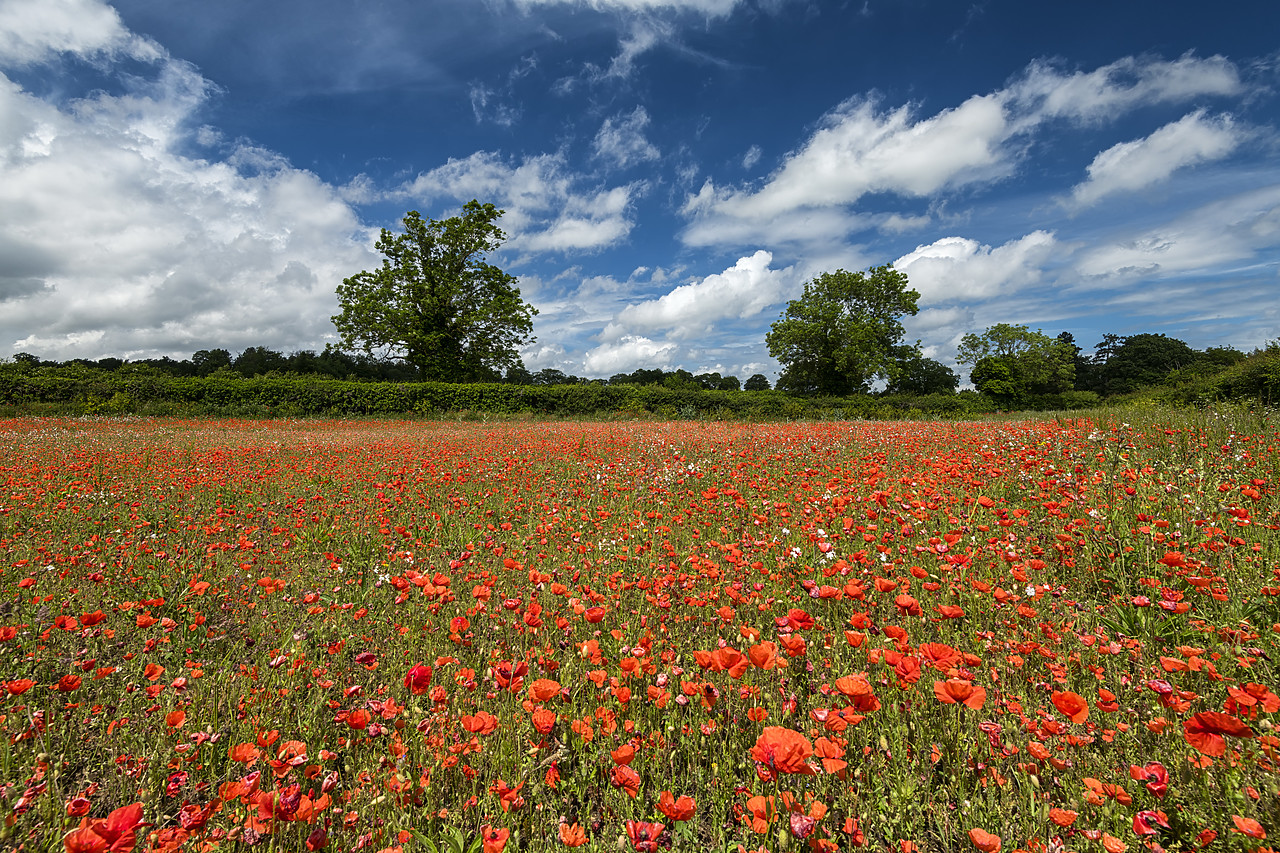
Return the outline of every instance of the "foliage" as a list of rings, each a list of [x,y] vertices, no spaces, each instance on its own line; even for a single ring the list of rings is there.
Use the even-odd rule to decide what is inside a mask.
[[[765,338],[771,354],[785,368],[776,385],[780,389],[801,394],[842,396],[868,392],[874,379],[891,377],[895,371],[895,350],[905,332],[899,318],[917,313],[918,292],[909,289],[907,276],[888,264],[856,272],[840,271],[824,273],[808,282],[801,297],[789,302],[780,320],[776,321]]]
[[[0,652],[0,764],[8,793],[0,843],[5,850],[423,850],[434,853],[549,853],[582,843],[587,850],[992,851],[1253,850],[1280,830],[1276,724],[1280,717],[1280,478],[1276,424],[1257,411],[1184,409],[960,424],[507,424],[29,419],[0,422]],[[553,386],[540,393],[641,394],[647,389]]]
[[[969,333],[962,338],[957,357],[959,363],[972,365],[970,379],[976,389],[1003,405],[1018,406],[1039,395],[1058,394],[1072,390],[1075,370],[1075,351],[1072,344],[1066,340],[1052,338],[1040,332],[1031,332],[1027,326],[1001,323],[988,328],[983,335]]]
[[[917,343],[915,347],[898,346],[896,369],[887,384],[886,393],[902,393],[924,395],[954,393],[959,385],[959,376],[951,369],[938,361],[924,356]]]
[[[484,259],[506,238],[495,222],[504,213],[492,204],[466,203],[461,216],[424,221],[418,211],[408,211],[403,220],[405,234],[394,235],[384,228],[376,247],[385,257],[377,271],[363,271],[344,280],[336,289],[341,312],[332,318],[345,346],[359,345],[366,353],[389,349],[415,366],[425,380],[450,382],[491,381],[519,362],[518,348],[530,341],[535,310],[522,300],[514,278]]]

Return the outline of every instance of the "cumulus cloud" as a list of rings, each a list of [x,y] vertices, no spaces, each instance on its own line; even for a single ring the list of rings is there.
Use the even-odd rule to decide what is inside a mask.
[[[212,346],[233,348],[261,344],[298,348],[316,346],[333,331],[328,319],[336,307],[333,292],[338,280],[373,264],[372,236],[332,187],[270,153],[244,146],[200,159],[187,154],[203,135],[192,131],[213,87],[188,65],[147,48],[120,26],[114,11],[97,3],[39,4],[55,13],[41,24],[7,35],[6,56],[34,62],[41,58],[40,48],[99,60],[112,52],[147,61],[146,71],[133,67],[123,94],[96,93],[59,105],[39,99],[0,73],[0,265],[0,349],[10,352],[28,351],[52,358],[184,354]],[[10,28],[27,4],[14,3],[3,7]]]
[[[164,53],[154,42],[128,31],[113,8],[95,0],[7,0],[0,8],[0,64],[25,66],[43,62],[55,54],[74,54],[85,58],[110,57],[121,55],[144,61],[155,61]]]
[[[1087,169],[1089,179],[1073,188],[1072,199],[1077,206],[1092,205],[1105,196],[1115,193],[1136,191],[1164,181],[1177,170],[1224,157],[1235,149],[1240,140],[1241,132],[1230,117],[1206,118],[1204,110],[1198,110],[1173,123],[1168,124],[1142,139],[1117,144],[1098,154]]]
[[[671,369],[678,346],[672,342],[659,342],[642,336],[626,335],[615,341],[604,343],[587,352],[583,360],[586,373],[591,376],[607,376],[620,372],[629,372],[639,368],[654,368]]]
[[[609,162],[619,168],[627,168],[660,158],[659,150],[645,138],[644,131],[651,119],[643,106],[638,106],[629,114],[605,119],[593,142],[593,150],[596,157]]]
[[[912,288],[920,292],[923,301],[988,300],[1007,290],[1034,284],[1039,280],[1042,267],[1054,251],[1056,243],[1052,233],[1037,231],[995,248],[970,239],[956,236],[943,238],[927,245],[922,245],[894,262],[894,267],[906,274]]]
[[[717,322],[731,318],[744,319],[758,315],[765,309],[784,300],[794,286],[793,268],[777,270],[771,268],[772,254],[761,250],[737,261],[734,266],[694,283],[677,286],[661,297],[627,306],[605,330],[602,337],[615,337],[627,332],[650,332],[663,329],[673,339],[690,339],[710,332]]]
[[[494,203],[506,211],[500,226],[509,234],[508,248],[533,252],[560,252],[602,249],[625,240],[633,226],[631,207],[633,198],[645,190],[642,182],[607,188],[586,185],[585,179],[571,171],[565,152],[527,156],[515,163],[496,152],[477,152],[465,158],[451,159],[444,165],[422,174],[389,195],[426,203],[443,198],[463,203],[477,197]]]

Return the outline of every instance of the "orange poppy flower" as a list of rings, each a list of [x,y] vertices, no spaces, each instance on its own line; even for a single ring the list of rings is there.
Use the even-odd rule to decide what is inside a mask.
[[[549,679],[537,679],[529,686],[529,696],[535,702],[546,702],[558,695],[561,690],[561,685],[556,681]]]
[[[771,670],[777,665],[778,645],[767,641],[751,646],[748,651],[748,657],[757,668],[764,670]]]
[[[544,708],[540,708],[531,713],[531,721],[536,731],[540,734],[545,735],[550,733],[554,727],[557,720],[557,715],[553,712]]]
[[[750,822],[752,830],[758,834],[767,833],[775,815],[774,800],[772,796],[765,797],[757,795],[750,798],[747,802],[747,808],[750,814]]]
[[[1086,720],[1089,714],[1089,709],[1086,700],[1078,694],[1066,691],[1062,692],[1055,691],[1051,697],[1053,705],[1074,723],[1080,724]]]
[[[487,824],[481,826],[481,835],[483,843],[483,853],[502,853],[506,843],[510,835],[510,830],[506,828],[496,829]]]
[[[985,688],[977,686],[966,680],[958,679],[949,679],[945,681],[934,681],[934,694],[939,701],[945,704],[963,704],[971,709],[978,710],[982,708],[985,703],[986,693]]]
[[[584,846],[587,842],[585,831],[581,825],[577,823],[572,824],[564,823],[559,824],[559,837],[562,843],[569,847],[577,847]]]
[[[1074,823],[1078,816],[1078,812],[1059,808],[1052,808],[1049,813],[1049,817],[1052,822],[1058,826],[1065,828],[1070,826]]]
[[[635,756],[635,748],[630,744],[624,744],[611,752],[611,757],[614,762],[619,765],[630,765]]]
[[[498,729],[499,719],[494,715],[484,711],[477,711],[476,715],[462,715],[461,722],[463,728],[472,733],[482,735],[490,735]]]
[[[975,848],[982,853],[999,853],[1001,846],[1001,837],[980,828],[974,828],[969,831],[968,835]]]

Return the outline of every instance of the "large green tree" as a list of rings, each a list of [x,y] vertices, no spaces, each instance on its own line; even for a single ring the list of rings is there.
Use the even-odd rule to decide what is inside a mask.
[[[800,299],[790,301],[780,319],[774,323],[765,340],[771,354],[784,368],[777,384],[778,389],[805,394],[842,396],[869,391],[873,380],[891,377],[896,369],[896,349],[905,332],[899,318],[917,313],[919,293],[909,288],[906,273],[895,270],[891,264],[870,268],[866,273],[842,270],[824,273],[808,282]]]
[[[504,370],[520,364],[518,348],[532,340],[532,318],[538,312],[522,300],[514,277],[486,261],[486,255],[499,247],[506,236],[495,224],[504,211],[474,200],[465,205],[461,215],[442,220],[424,220],[416,210],[403,217],[404,233],[394,234],[384,228],[376,247],[385,257],[379,269],[361,272],[344,280],[336,289],[341,312],[332,318],[345,347],[358,346],[370,355],[376,348],[414,364],[422,379],[447,382],[494,381]]]
[[[1072,341],[1030,331],[1027,326],[1001,323],[988,328],[982,335],[966,334],[961,341],[956,359],[959,363],[972,365],[970,379],[976,389],[1005,405],[1020,405],[1033,396],[1061,393],[1072,389],[1075,371],[1075,349]]]

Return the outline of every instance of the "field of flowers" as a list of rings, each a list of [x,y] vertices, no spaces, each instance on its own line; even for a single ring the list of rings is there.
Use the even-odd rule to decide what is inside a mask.
[[[20,419],[0,422],[0,848],[26,850],[549,850],[992,851],[1258,850],[1280,831],[1280,681],[1280,431],[1259,414],[1163,412],[1138,420],[749,425],[709,423],[504,424]]]

